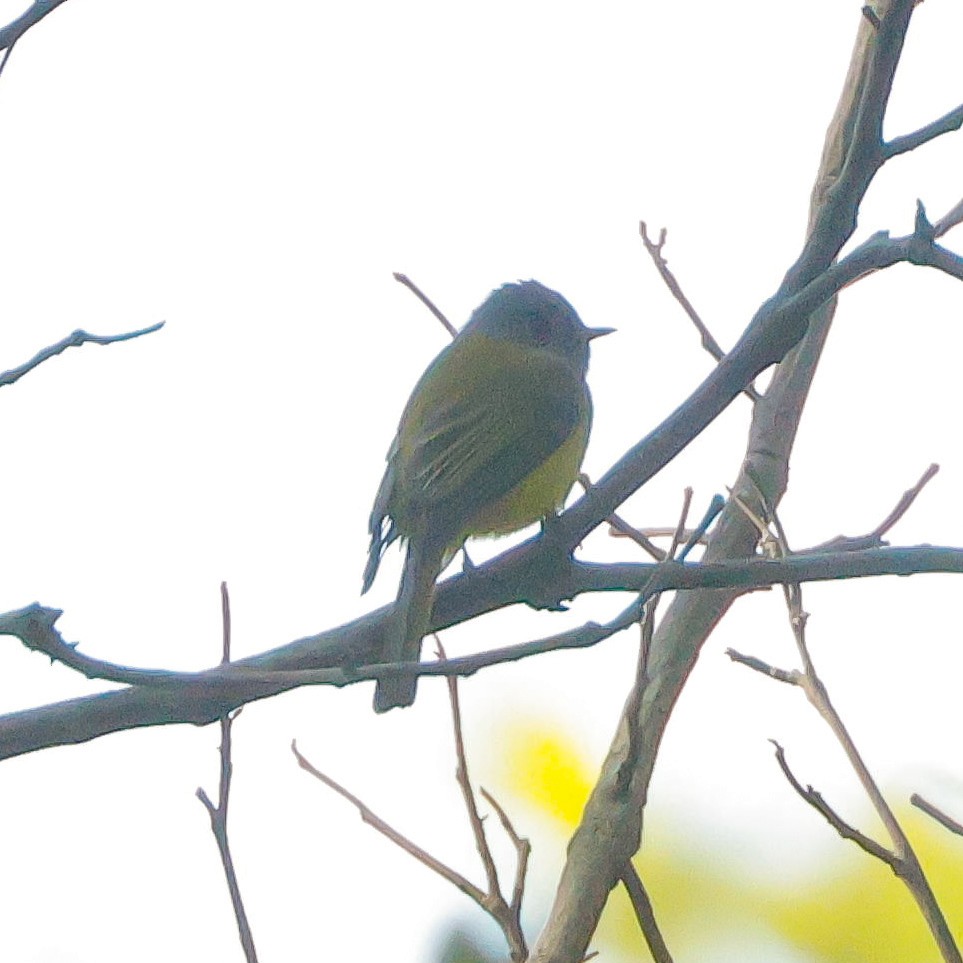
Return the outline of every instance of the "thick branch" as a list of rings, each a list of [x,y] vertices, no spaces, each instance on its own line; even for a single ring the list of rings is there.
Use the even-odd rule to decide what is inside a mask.
[[[835,295],[858,279],[901,262],[931,267],[963,280],[963,258],[934,242],[932,228],[923,221],[912,235],[891,239],[884,231],[872,236],[839,262],[827,267],[794,290],[787,290],[785,282],[779,294],[762,306],[737,344],[684,403],[620,459],[583,497],[557,520],[552,534],[567,547],[576,546],[601,519],[615,512],[619,505],[666,465],[696,437],[765,369],[781,361],[809,330],[812,314],[832,301]]]
[[[755,407],[745,461],[733,490],[748,503],[777,505],[787,485],[789,457],[798,422],[834,313],[834,300],[810,305],[811,316],[784,316],[785,329],[774,324],[772,316],[830,266],[853,231],[859,203],[882,161],[881,124],[904,35],[913,7],[913,0],[883,0],[877,6],[879,27],[861,18],[849,73],[830,129],[816,183],[805,245],[771,301],[761,307],[741,340],[715,374],[739,382],[731,387],[737,392],[754,377],[753,364],[774,349],[781,363],[764,397]],[[667,721],[704,642],[736,596],[733,592],[696,592],[677,594],[654,636],[648,660],[649,681],[637,714],[644,747],[626,792],[619,792],[632,722],[623,715],[579,827],[569,845],[566,864],[548,920],[532,951],[532,963],[576,963],[584,954],[603,908],[627,861],[638,850],[648,786]],[[640,445],[624,459],[567,515],[611,512],[626,490],[633,491],[633,472],[648,470],[647,453]],[[721,516],[705,555],[710,562],[753,553],[758,535],[746,519],[730,506]],[[697,393],[696,419],[712,404],[704,382]],[[676,444],[671,432],[683,430],[681,418],[661,445],[668,450]]]
[[[385,607],[354,622],[220,668],[197,673],[181,673],[118,666],[83,655],[61,638],[54,627],[60,612],[35,605],[0,616],[0,633],[15,636],[24,644],[93,677],[138,683],[128,688],[0,716],[0,759],[59,745],[80,743],[114,731],[175,723],[208,724],[241,705],[308,684],[345,685],[407,671],[411,666],[369,665],[380,653],[380,634],[390,622],[391,608]],[[915,548],[887,548],[821,555],[800,554],[784,560],[749,560],[707,564],[649,564],[607,566],[573,561],[561,580],[574,591],[645,591],[646,595],[674,589],[725,589],[738,594],[754,587],[784,583],[922,572],[963,572],[963,549],[923,546]],[[524,572],[506,556],[494,576],[481,568],[441,584],[432,621],[446,626],[523,599],[517,588],[525,585]],[[620,617],[605,625],[590,624],[555,636],[440,663],[423,663],[416,667],[419,675],[469,675],[484,667],[559,649],[589,647],[634,623],[638,616],[638,602],[633,602]]]
[[[66,0],[35,0],[28,10],[6,26],[0,29],[0,50],[10,47],[28,30],[45,17]]]

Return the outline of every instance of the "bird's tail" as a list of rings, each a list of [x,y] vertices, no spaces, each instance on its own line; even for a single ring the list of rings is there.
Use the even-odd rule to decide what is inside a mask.
[[[387,630],[382,662],[416,661],[420,659],[422,639],[430,627],[435,582],[444,564],[445,550],[444,545],[436,545],[429,539],[415,539],[409,542],[405,564],[393,617]],[[406,707],[414,702],[418,678],[412,674],[379,680],[376,685],[374,700],[374,711],[381,713],[396,707]]]

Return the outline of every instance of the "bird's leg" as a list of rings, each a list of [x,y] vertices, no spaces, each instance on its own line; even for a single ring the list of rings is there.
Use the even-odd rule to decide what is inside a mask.
[[[554,611],[567,611],[568,607],[563,602],[564,592],[560,593],[559,588],[564,582],[572,552],[567,551],[563,552],[557,534],[557,522],[559,514],[553,511],[540,519],[541,534],[540,539],[546,543],[546,550],[540,558],[538,568],[532,572],[532,589],[525,601],[531,608]]]

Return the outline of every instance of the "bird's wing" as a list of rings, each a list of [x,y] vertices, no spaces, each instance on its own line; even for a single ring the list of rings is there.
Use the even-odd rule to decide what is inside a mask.
[[[571,368],[553,358],[512,357],[513,352],[499,352],[489,370],[476,370],[456,389],[430,391],[431,397],[422,397],[418,417],[403,422],[399,432],[396,465],[397,478],[410,495],[410,506],[414,515],[426,514],[430,526],[435,518],[458,529],[475,514],[510,492],[556,451],[579,425],[590,403],[583,381]]]

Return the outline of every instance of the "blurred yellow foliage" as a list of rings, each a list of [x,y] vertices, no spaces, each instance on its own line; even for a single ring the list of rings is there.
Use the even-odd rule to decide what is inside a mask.
[[[887,866],[843,842],[855,856],[846,859],[846,867],[840,871],[838,862],[824,874],[805,880],[788,892],[770,892],[766,916],[793,945],[810,951],[817,959],[839,963],[895,963],[936,961],[940,958],[925,923],[909,891]],[[963,888],[963,842],[912,807],[904,806],[895,813],[914,848],[957,941],[963,941],[963,916],[960,911]]]
[[[506,767],[505,782],[517,794],[540,811],[559,821],[566,828],[573,830],[577,825],[594,780],[593,770],[552,727],[531,723],[518,728],[514,726],[509,737],[496,743],[507,747],[503,762]]]
[[[738,947],[740,939],[756,948],[766,943],[792,950],[817,963],[929,963],[940,956],[911,895],[887,866],[856,849],[854,844],[838,840],[839,853],[829,857],[816,873],[806,876],[789,868],[782,880],[770,871],[753,876],[726,851],[725,840],[714,841],[690,827],[661,827],[658,838],[649,835],[636,862],[666,939],[679,960],[712,958],[712,946]],[[594,781],[593,769],[558,728],[545,721],[516,721],[497,744],[505,748],[503,783],[523,801],[550,818],[555,828],[566,840],[577,825]],[[962,941],[963,842],[908,805],[897,814],[913,844],[945,913],[955,914],[954,935]],[[593,945],[616,958],[645,952],[635,916],[621,886],[611,896]]]

